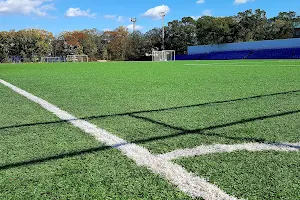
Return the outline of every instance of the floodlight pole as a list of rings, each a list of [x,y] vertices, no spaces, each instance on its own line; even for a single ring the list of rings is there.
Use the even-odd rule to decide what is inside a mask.
[[[159,14],[162,18],[162,50],[166,49],[165,48],[164,43],[165,43],[164,39],[165,41],[165,35],[164,31],[165,33],[164,28],[164,24],[166,13],[164,12],[160,12]]]
[[[133,34],[136,30],[136,25],[137,19],[135,18],[131,18],[131,22],[133,23]]]

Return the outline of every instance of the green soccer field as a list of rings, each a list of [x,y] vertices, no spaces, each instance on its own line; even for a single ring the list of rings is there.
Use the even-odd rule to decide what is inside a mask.
[[[260,60],[256,61],[189,61],[163,62],[129,62],[83,63],[19,64],[0,64],[0,78],[40,98],[81,119],[96,125],[125,140],[147,149],[152,154],[178,164],[196,176],[207,180],[232,197],[248,199],[297,199],[300,195],[300,170],[299,166],[300,160],[300,61],[269,61]],[[5,86],[0,83],[0,199],[79,199],[176,199],[205,198],[205,196],[190,195],[163,175],[154,172],[146,166],[141,166],[118,150],[98,141],[82,131]],[[221,150],[213,145],[223,145]]]

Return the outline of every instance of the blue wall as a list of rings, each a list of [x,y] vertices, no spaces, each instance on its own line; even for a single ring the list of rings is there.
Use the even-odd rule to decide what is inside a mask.
[[[212,45],[192,46],[188,47],[188,54],[197,54],[222,51],[244,50],[270,49],[283,48],[291,48],[300,47],[300,38],[295,38],[293,39],[272,40],[249,42],[231,43],[216,45]]]

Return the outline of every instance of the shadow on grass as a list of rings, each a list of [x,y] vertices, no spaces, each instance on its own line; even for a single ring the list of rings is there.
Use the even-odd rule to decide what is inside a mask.
[[[274,114],[245,119],[237,121],[221,124],[207,127],[199,129],[195,129],[191,130],[185,129],[178,127],[174,127],[167,124],[165,124],[161,122],[157,122],[151,119],[145,117],[141,117],[133,115],[129,115],[132,116],[132,117],[148,121],[154,123],[155,123],[168,128],[173,127],[174,130],[181,130],[183,131],[175,134],[153,137],[141,140],[133,141],[135,143],[144,143],[171,138],[189,134],[199,134],[211,136],[216,136],[234,140],[238,140],[252,142],[266,142],[266,140],[262,138],[249,138],[241,137],[243,138],[236,137],[232,137],[214,133],[205,133],[205,131],[208,131],[232,126],[242,124],[268,119],[280,117],[295,114],[300,113],[300,110],[294,110],[296,111],[291,111]]]
[[[98,119],[107,117],[128,116],[162,126],[175,130],[180,132],[174,134],[154,137],[132,141],[132,143],[141,144],[158,140],[161,140],[180,136],[188,134],[200,134],[210,136],[214,136],[221,137],[233,140],[245,141],[250,142],[266,142],[266,140],[262,138],[257,138],[235,137],[227,136],[215,133],[205,133],[205,131],[232,126],[234,125],[243,124],[255,121],[284,116],[293,114],[300,113],[300,110],[279,113],[277,114],[263,116],[252,118],[245,119],[233,122],[211,126],[205,128],[190,130],[179,127],[173,126],[162,122],[156,121],[150,118],[139,116],[137,114],[145,113],[158,112],[188,108],[204,106],[234,102],[273,96],[289,94],[298,93],[300,92],[300,90],[291,91],[269,94],[261,95],[222,101],[218,101],[206,103],[190,105],[174,107],[140,111],[131,112],[116,114],[105,115],[85,117],[78,119],[85,120]],[[0,170],[4,170],[22,166],[33,165],[49,161],[58,160],[60,159],[74,157],[79,155],[90,154],[90,153],[104,151],[113,148],[109,146],[100,146],[102,147],[93,148],[79,151],[75,151],[42,158],[32,159],[34,160],[18,162],[0,166]],[[67,120],[58,120],[56,121],[44,122],[23,124],[3,127],[0,127],[0,130],[4,130],[14,128],[28,127],[42,125],[47,125],[63,123],[67,123],[71,121]],[[295,148],[300,149],[300,146],[295,146],[293,145],[281,144]],[[121,144],[114,147],[118,147],[127,144]]]
[[[75,151],[67,153],[60,154],[52,156],[41,158],[39,158],[27,161],[18,162],[0,166],[0,170],[4,170],[8,169],[13,168],[24,166],[33,165],[49,161],[57,160],[66,158],[70,158],[75,157],[80,155],[89,154],[95,152],[97,152],[107,150],[113,148],[109,146],[102,146],[100,147],[92,148],[79,151]]]
[[[260,95],[253,96],[244,98],[240,98],[229,100],[217,101],[205,103],[189,105],[174,107],[157,109],[140,111],[129,112],[116,114],[112,114],[95,116],[92,116],[80,118],[77,119],[87,120],[98,119],[110,117],[127,116],[132,116],[132,115],[145,113],[160,112],[180,109],[197,107],[214,105],[215,104],[219,104],[235,102],[261,98],[265,97],[269,97],[288,94],[300,93],[300,90],[292,90],[294,91],[289,91],[276,93]],[[65,123],[70,121],[72,120],[59,120],[55,121],[45,122],[32,123],[16,125],[0,127],[0,130],[15,128],[30,127],[30,126],[45,125],[54,124]],[[158,123],[160,122],[155,122]]]
[[[288,144],[281,143],[278,145],[282,146],[294,148],[300,150],[300,144],[298,145],[296,145]]]
[[[181,131],[181,132],[174,134],[163,136],[153,137],[145,139],[130,141],[132,143],[141,144],[158,140],[161,140],[180,136],[188,134],[200,134],[210,136],[216,136],[236,140],[251,142],[268,142],[262,138],[258,138],[232,137],[214,133],[205,133],[205,131],[219,129],[217,128],[222,128],[240,124],[243,124],[255,121],[273,118],[300,113],[300,110],[296,110],[294,111],[284,112],[276,114],[263,116],[252,118],[237,121],[208,127],[200,129],[188,130],[179,127],[175,127],[170,125],[159,122],[149,118],[132,115],[129,116],[147,121],[163,126],[177,130]],[[103,151],[108,149],[115,148],[128,144],[129,143],[120,144],[113,147],[107,146],[102,146],[97,148],[93,148],[84,150],[71,152],[42,158],[34,159],[29,161],[25,161],[13,163],[1,166],[0,165],[0,170],[4,170],[24,166],[33,165],[45,162],[50,161],[73,157],[90,153]],[[282,144],[280,145],[296,148],[300,150],[300,146],[291,145],[287,144]]]
[[[57,124],[70,122],[72,120],[58,120],[56,121],[44,122],[30,123],[26,124],[14,125],[10,126],[0,127],[0,131],[1,130],[16,128],[31,127],[33,126],[46,125]]]

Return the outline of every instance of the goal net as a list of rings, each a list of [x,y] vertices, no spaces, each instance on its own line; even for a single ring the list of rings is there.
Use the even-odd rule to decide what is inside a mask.
[[[152,54],[152,61],[175,61],[175,50],[165,50],[161,51],[153,51]]]
[[[67,61],[70,62],[88,62],[89,60],[88,56],[86,55],[68,55],[67,57]]]
[[[64,62],[64,59],[60,57],[42,57],[41,60],[41,62]]]

